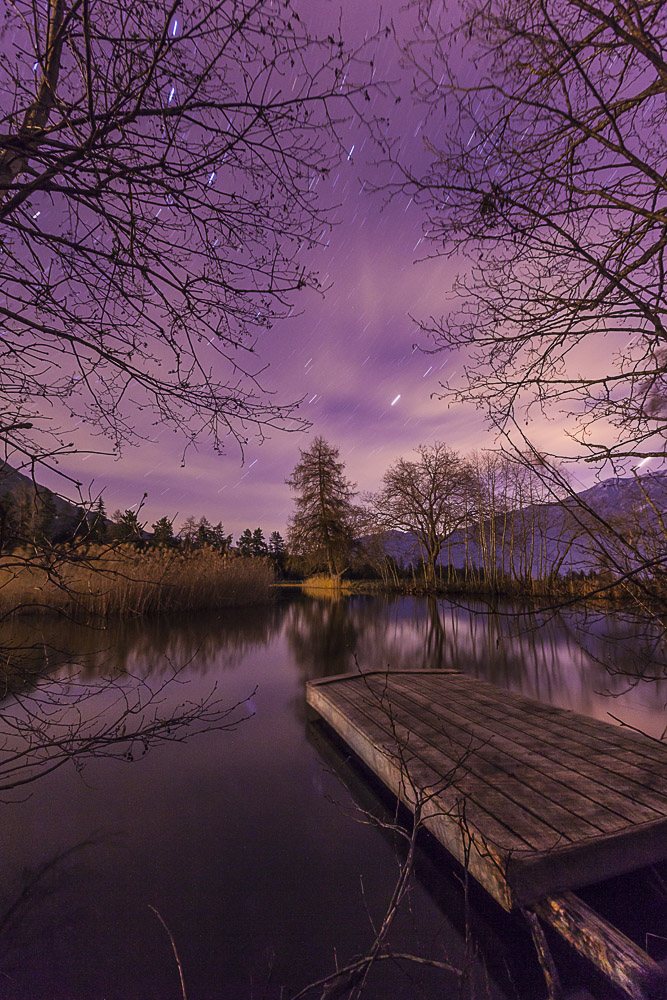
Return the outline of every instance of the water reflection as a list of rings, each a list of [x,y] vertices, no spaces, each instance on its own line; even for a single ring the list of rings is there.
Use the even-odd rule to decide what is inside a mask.
[[[60,659],[48,659],[52,697],[67,693],[71,674],[93,687],[115,677],[120,692],[136,683],[159,687],[176,668],[177,684],[164,690],[164,708],[207,697],[214,687],[227,705],[256,689],[254,717],[230,732],[210,732],[191,742],[166,744],[130,766],[93,757],[82,771],[67,766],[34,784],[28,800],[4,808],[0,840],[3,871],[0,919],[2,995],[12,1000],[89,1000],[93,997],[147,1000],[179,995],[169,944],[149,905],[157,907],[176,939],[190,1000],[276,999],[331,971],[335,954],[342,962],[364,948],[372,934],[367,912],[380,917],[396,875],[396,844],[391,834],[350,821],[355,804],[391,820],[393,805],[306,722],[304,680],[356,669],[457,668],[533,697],[605,719],[609,711],[650,732],[662,731],[667,684],[663,677],[649,683],[641,679],[649,640],[631,621],[598,615],[530,613],[516,618],[513,607],[356,595],[332,601],[303,597],[268,607],[236,610],[217,615],[119,623],[104,630],[75,627],[64,637],[61,623],[38,622],[43,648],[60,649]],[[397,950],[437,953],[459,963],[464,952],[467,914],[462,909],[455,876],[442,874],[441,859],[423,849],[408,913],[395,929]],[[489,947],[490,998],[540,995],[529,943],[479,895],[472,921]],[[397,983],[390,969],[369,988],[364,1000],[414,1000],[414,983]],[[26,907],[23,871],[47,873]],[[448,995],[441,986],[424,986],[424,997]],[[512,950],[511,975],[503,973],[503,951]],[[25,640],[25,623],[15,623],[14,642]],[[105,840],[99,831],[123,831],[124,837]],[[35,643],[33,668],[45,664]],[[72,848],[85,840],[94,850]]]
[[[189,671],[202,677],[237,668],[253,650],[266,648],[285,638],[303,680],[358,669],[459,669],[537,699],[602,718],[628,710],[633,725],[641,716],[656,736],[662,732],[663,707],[667,701],[667,678],[664,657],[643,624],[623,616],[578,610],[557,613],[525,611],[513,606],[455,602],[423,598],[328,594],[324,597],[304,597],[263,607],[236,609],[233,614],[207,615],[126,621],[103,627],[70,624],[65,637],[61,620],[18,620],[4,630],[4,644],[25,650],[21,684],[47,667],[54,674],[71,671],[73,663],[83,679],[114,675],[167,676],[186,664]]]
[[[656,736],[661,736],[665,723],[664,707],[667,702],[667,677],[653,640],[643,624],[624,617],[577,609],[561,613],[526,611],[509,605],[465,604],[433,599],[354,596],[326,602],[313,600],[288,609],[286,631],[296,661],[305,679],[326,674],[337,674],[358,668],[404,670],[454,668],[548,703],[609,721],[610,713]]]
[[[119,620],[108,624],[67,622],[56,616],[18,618],[2,628],[3,647],[20,651],[24,671],[21,677],[42,676],[46,670],[53,675],[76,672],[78,676],[86,678],[126,674],[141,675],[172,674],[175,668],[188,665],[192,671],[202,675],[222,669],[234,669],[252,648],[269,645],[283,626],[284,605],[277,604],[237,609],[230,615],[182,615],[157,618]]]

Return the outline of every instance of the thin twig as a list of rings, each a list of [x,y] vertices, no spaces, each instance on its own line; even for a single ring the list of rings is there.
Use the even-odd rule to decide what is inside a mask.
[[[185,986],[183,972],[175,941],[169,928],[158,910],[150,904],[148,904],[149,908],[153,911],[161,923],[169,938],[178,969],[183,1000],[187,1000],[187,996]]]

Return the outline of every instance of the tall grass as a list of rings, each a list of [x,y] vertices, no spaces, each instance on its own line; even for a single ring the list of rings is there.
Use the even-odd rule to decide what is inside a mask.
[[[273,570],[266,559],[226,556],[211,548],[204,548],[185,553],[165,548],[142,550],[129,545],[110,548],[89,549],[85,557],[61,562],[56,566],[36,566],[30,561],[23,565],[16,555],[0,560],[0,614],[53,609],[76,616],[136,616],[177,611],[201,610],[263,602],[269,599]]]
[[[354,584],[349,580],[345,580],[338,576],[333,577],[327,574],[316,574],[305,579],[302,584],[302,591],[310,596],[321,597],[337,597],[345,593],[350,593],[354,592],[355,588]]]

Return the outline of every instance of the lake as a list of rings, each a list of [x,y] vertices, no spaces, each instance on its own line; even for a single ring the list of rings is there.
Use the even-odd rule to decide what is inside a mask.
[[[212,697],[237,708],[227,720],[232,729],[197,732],[187,741],[133,747],[131,761],[89,756],[79,768],[71,762],[5,794],[0,842],[4,862],[0,904],[0,997],[15,1000],[174,1000],[183,996],[173,947],[180,962],[188,1000],[284,1000],[370,947],[395,883],[404,840],[369,820],[374,815],[390,826],[395,818],[393,802],[308,712],[304,690],[307,679],[356,669],[454,667],[540,700],[602,719],[614,717],[659,737],[664,729],[667,683],[650,638],[628,618],[577,611],[516,614],[518,609],[405,597],[353,596],[337,601],[298,595],[265,607],[234,609],[214,615],[117,623],[98,630],[33,619],[15,624],[6,636],[21,646],[31,636],[38,660],[48,648],[52,671],[48,685],[3,703],[5,740],[0,774],[8,775],[13,751],[35,774],[49,768],[48,740],[66,750],[66,723],[81,718],[91,731],[125,708],[170,714]],[[394,951],[473,968],[473,995],[500,999],[543,996],[542,980],[522,920],[505,914],[474,886],[464,895],[461,875],[426,834],[420,842],[409,894],[391,930]],[[637,935],[651,934],[649,952],[661,958],[661,937],[667,937],[667,904],[652,886],[626,878],[590,892],[590,898]],[[367,1000],[457,997],[458,981],[452,974],[414,963],[385,960],[372,972],[363,995]],[[568,990],[605,997],[609,993],[555,945]],[[48,723],[31,751],[11,728],[34,712]]]

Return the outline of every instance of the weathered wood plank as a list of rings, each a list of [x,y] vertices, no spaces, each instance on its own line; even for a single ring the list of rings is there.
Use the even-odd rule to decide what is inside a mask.
[[[667,977],[662,969],[638,946],[597,914],[573,893],[569,892],[540,901],[532,907],[542,920],[554,927],[578,952],[591,961],[613,982],[635,1000],[664,1000],[667,996]]]
[[[510,721],[499,711],[487,712],[478,714],[476,724],[512,742],[525,753],[530,754],[535,766],[562,780],[571,780],[572,772],[578,775],[577,786],[581,793],[616,814],[630,820],[644,822],[667,815],[667,780],[664,795],[635,780],[638,776],[631,766],[612,772],[601,764],[598,756],[591,760],[591,748],[565,738],[554,736],[550,731],[531,723],[531,717],[524,718],[518,714],[511,715]],[[470,709],[470,701],[449,691],[446,697],[437,691],[431,692],[427,687],[421,697],[430,702],[434,712],[451,711],[462,715]],[[399,688],[409,690],[407,681]]]
[[[635,1000],[667,1000],[667,975],[640,949],[568,890],[667,858],[667,748],[624,730],[545,706],[469,677],[417,671],[344,676],[307,684],[307,700],[396,796],[417,814],[436,837],[505,909],[527,905]],[[557,977],[548,960],[548,949],[532,917],[532,931],[542,952],[547,977],[556,995]]]
[[[653,744],[634,740],[628,744],[628,762],[623,760],[623,742],[614,731],[611,757],[598,767],[597,748],[606,747],[604,723],[581,736],[574,714],[552,709],[541,716],[535,703],[468,677],[419,671],[346,676],[308,684],[308,700],[365,762],[411,809],[420,800],[427,812],[428,826],[457,859],[465,864],[469,853],[471,874],[508,909],[667,857],[667,783],[645,767],[647,761],[660,768],[662,746],[652,759]]]
[[[487,835],[494,845],[507,851],[535,851],[539,846],[548,847],[558,842],[560,836],[554,829],[536,818],[525,818],[523,811],[492,784],[481,780],[474,783],[466,759],[468,749],[450,755],[433,746],[399,724],[393,726],[391,721],[383,712],[372,716],[373,709],[356,697],[353,701],[344,693],[336,692],[335,706],[357,724],[370,738],[375,747],[392,758],[404,770],[406,780],[416,782],[420,773],[428,776],[428,782],[422,781],[420,787],[429,795],[436,794],[444,812],[465,798],[470,807],[476,806],[483,810]]]
[[[523,836],[525,828],[532,831],[536,820],[550,829],[538,847],[548,850],[563,840],[571,841],[600,834],[602,828],[581,817],[577,811],[577,806],[582,806],[582,797],[572,790],[550,780],[530,766],[524,765],[489,742],[488,737],[475,726],[462,728],[458,717],[453,722],[451,714],[444,711],[441,716],[433,715],[426,701],[420,706],[412,702],[413,711],[409,711],[410,699],[394,686],[391,693],[391,706],[402,733],[418,737],[436,751],[441,748],[442,740],[446,740],[447,756],[464,759],[467,775],[479,779],[512,802],[520,812],[512,828]],[[368,693],[359,691],[356,696],[372,711],[374,706]],[[617,829],[626,826],[627,822],[609,814],[614,821],[612,829]],[[572,808],[564,808],[558,800],[559,792]],[[467,787],[468,794],[475,795],[474,783]],[[435,727],[431,720],[441,720],[440,728]]]
[[[540,725],[548,725],[558,732],[589,746],[591,741],[602,747],[614,758],[621,750],[620,759],[632,761],[640,770],[645,769],[648,774],[664,775],[664,769],[667,765],[667,746],[614,724],[589,718],[569,710],[556,708],[497,687],[479,679],[460,674],[452,678],[448,691],[462,693],[465,698],[483,705],[495,705],[503,708],[511,715],[518,711],[522,717],[533,717],[533,721]],[[427,682],[433,675],[423,680]],[[436,689],[439,682],[435,679]]]
[[[486,720],[474,722],[473,731],[480,740],[488,741],[480,752],[487,759],[501,768],[507,769],[540,799],[544,797],[549,802],[555,802],[576,818],[586,821],[588,829],[581,831],[589,836],[601,831],[612,831],[625,827],[633,805],[631,801],[618,796],[618,801],[602,803],[593,797],[599,788],[595,781],[579,774],[576,788],[572,787],[572,769],[559,763],[548,760],[524,746],[500,727],[491,725]],[[448,733],[465,732],[464,717],[450,706],[441,705],[405,685],[394,684],[394,699],[403,705],[406,698],[435,726],[437,720],[444,724]],[[658,814],[652,809],[650,818],[657,818]],[[490,754],[489,748],[499,751]]]
[[[446,703],[455,702],[465,711],[481,713],[487,718],[494,718],[513,727],[519,740],[522,733],[535,737],[544,744],[545,754],[552,752],[567,753],[578,759],[577,769],[596,778],[603,786],[617,790],[665,816],[667,807],[667,763],[663,770],[661,760],[654,761],[654,768],[648,769],[645,763],[646,757],[637,758],[632,749],[625,758],[622,749],[599,738],[583,736],[581,730],[569,724],[565,726],[553,715],[537,718],[532,711],[523,712],[516,704],[517,696],[512,696],[514,701],[507,701],[507,693],[503,692],[498,700],[471,690],[448,690],[446,696],[436,688],[430,688],[426,682],[425,686],[436,702],[446,697]],[[663,748],[656,744],[656,750]],[[612,730],[618,727],[608,726]]]
[[[505,874],[505,858],[495,854],[492,845],[486,846],[484,835],[477,829],[473,818],[467,817],[466,829],[469,839],[463,834],[460,822],[446,822],[441,805],[432,800],[424,805],[424,824],[456,859],[467,866],[472,876],[506,909],[512,909],[512,900]],[[373,746],[362,729],[326,697],[326,691],[308,686],[308,701],[339,734],[359,757],[405,805],[414,810],[415,802],[400,763],[389,753],[383,752],[379,746]],[[426,786],[432,781],[430,775],[426,777]]]

